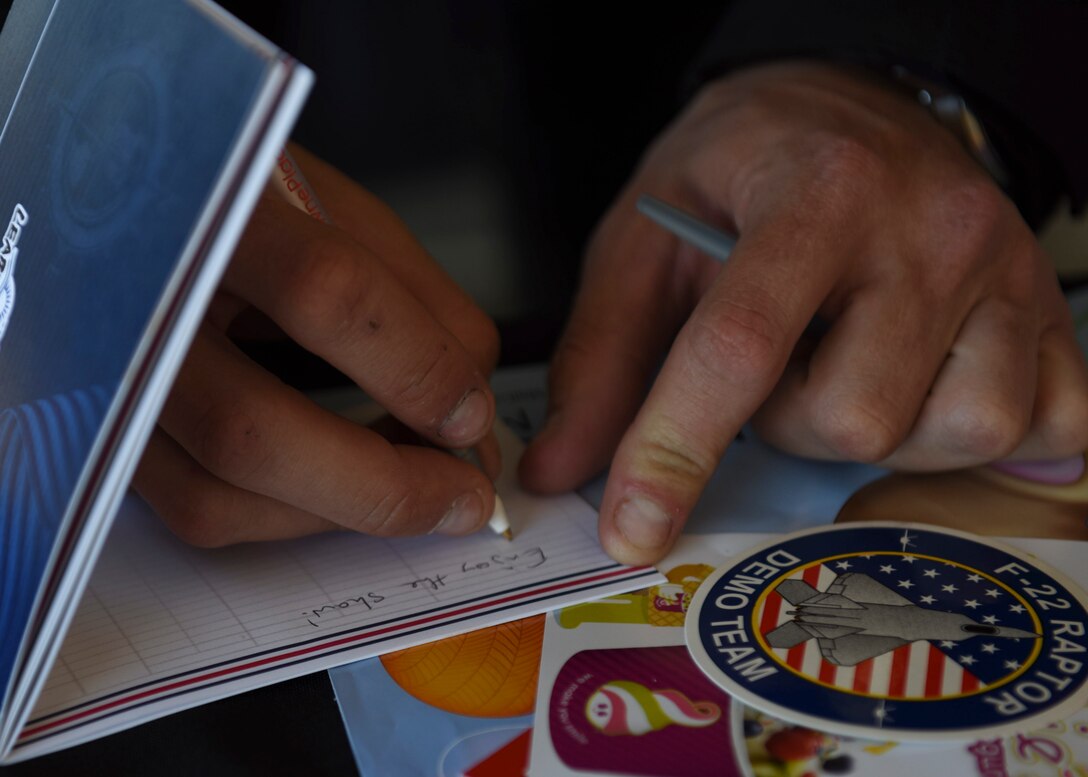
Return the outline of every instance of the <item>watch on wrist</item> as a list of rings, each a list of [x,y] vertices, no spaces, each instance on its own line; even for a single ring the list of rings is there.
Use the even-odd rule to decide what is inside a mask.
[[[902,66],[893,66],[892,78],[912,93],[919,104],[926,108],[935,119],[958,138],[968,152],[988,173],[1001,188],[1007,190],[1010,182],[1008,172],[979,119],[962,96],[942,85],[919,77]]]

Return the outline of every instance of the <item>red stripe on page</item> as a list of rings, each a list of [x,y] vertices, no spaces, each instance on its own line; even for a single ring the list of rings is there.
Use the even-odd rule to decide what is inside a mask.
[[[585,578],[574,579],[542,588],[525,591],[499,599],[479,603],[456,610],[439,613],[415,620],[311,645],[277,655],[270,656],[195,676],[119,698],[22,731],[18,739],[23,740],[49,730],[102,713],[133,702],[145,700],[156,695],[282,661],[317,653],[331,648],[365,640],[393,632],[412,628],[537,595],[646,570],[652,567],[622,568]]]
[[[930,644],[929,649],[924,694],[924,698],[936,698],[942,696],[942,685],[945,661],[948,657],[936,647]]]

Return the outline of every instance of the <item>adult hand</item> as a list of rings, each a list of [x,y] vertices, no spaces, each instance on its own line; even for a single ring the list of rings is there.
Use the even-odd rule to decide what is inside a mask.
[[[321,161],[298,149],[296,156],[337,227],[318,222],[273,192],[263,197],[236,252],[166,404],[135,478],[136,488],[182,539],[203,546],[289,537],[338,528],[381,535],[439,532],[461,534],[477,530],[492,513],[494,494],[490,479],[499,468],[497,444],[490,430],[495,410],[487,378],[497,359],[498,339],[494,325],[431,259],[387,206]],[[298,343],[343,371],[389,412],[431,445],[396,445],[371,430],[326,412],[245,357],[226,334],[232,322],[253,305]],[[486,473],[433,447],[477,448]]]
[[[868,76],[822,64],[793,62],[754,67],[710,84],[648,151],[639,169],[599,226],[589,248],[579,297],[552,367],[550,420],[521,463],[521,479],[531,489],[550,491],[571,488],[613,462],[599,518],[602,543],[616,559],[633,563],[655,562],[671,546],[729,442],[751,417],[760,436],[790,452],[821,459],[848,459],[918,470],[964,467],[1003,457],[1042,458],[1075,454],[1088,446],[1088,376],[1053,269],[1017,211],[953,137],[912,101]],[[723,267],[637,214],[634,202],[643,192],[654,195],[740,236],[731,258]],[[822,338],[812,342],[805,329],[816,316],[828,326]]]

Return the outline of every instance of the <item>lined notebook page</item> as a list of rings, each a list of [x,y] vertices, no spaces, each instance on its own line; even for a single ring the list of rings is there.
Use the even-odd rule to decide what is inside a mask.
[[[265,684],[445,636],[646,585],[661,579],[654,569],[619,566],[599,549],[594,511],[576,495],[542,498],[523,493],[509,474],[498,484],[515,532],[513,543],[486,530],[464,539],[438,536],[389,540],[344,533],[213,550],[191,548],[177,540],[141,502],[131,498],[117,519],[45,688],[13,754],[16,760],[54,750],[184,708]],[[500,439],[510,474],[521,444],[505,429]]]

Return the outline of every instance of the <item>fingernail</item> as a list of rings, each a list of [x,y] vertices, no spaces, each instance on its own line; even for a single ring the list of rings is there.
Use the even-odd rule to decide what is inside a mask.
[[[671,521],[660,507],[648,499],[641,497],[630,497],[621,503],[615,514],[615,525],[629,544],[641,549],[655,549],[664,546],[668,540],[671,532]]]
[[[470,533],[479,527],[483,521],[483,498],[478,492],[471,492],[462,495],[455,499],[446,514],[432,531],[443,534],[458,535]]]
[[[484,430],[484,426],[488,420],[490,412],[489,404],[486,397],[481,391],[474,389],[464,396],[438,429],[438,435],[452,444],[467,443],[475,440]]]

